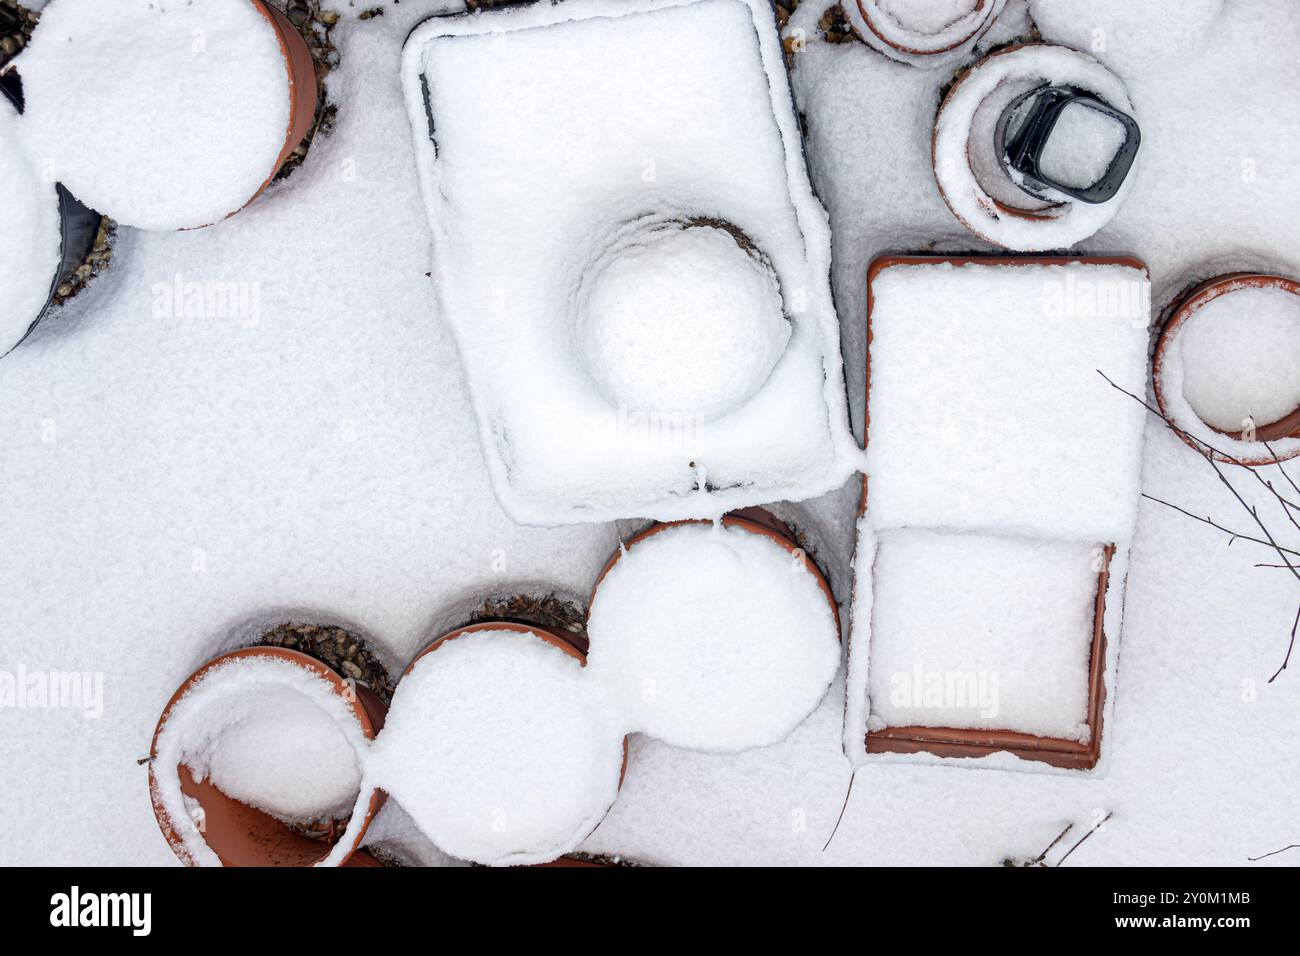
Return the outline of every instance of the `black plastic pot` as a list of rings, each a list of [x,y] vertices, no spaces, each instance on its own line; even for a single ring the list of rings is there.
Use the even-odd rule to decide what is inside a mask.
[[[996,126],[995,148],[1000,159],[1008,168],[1020,173],[1026,179],[1021,189],[1039,199],[1044,198],[1032,186],[1050,188],[1078,200],[1093,204],[1106,202],[1118,193],[1133,163],[1141,141],[1140,129],[1134,119],[1085,91],[1069,87],[1056,87],[1045,84],[1016,98],[1004,110]],[[1040,167],[1041,155],[1063,110],[1074,103],[1113,119],[1123,127],[1125,134],[1124,142],[1099,181],[1084,186],[1062,183],[1045,174]],[[1016,120],[1023,107],[1027,112],[1014,135],[1008,136],[1010,123]]]
[[[60,225],[60,262],[51,282],[45,304],[34,318],[26,333],[13,345],[14,349],[25,340],[50,310],[59,286],[68,281],[93,249],[103,217],[77,200],[62,184],[56,184],[59,205]],[[21,115],[25,107],[21,79],[15,71],[0,75],[0,89]]]

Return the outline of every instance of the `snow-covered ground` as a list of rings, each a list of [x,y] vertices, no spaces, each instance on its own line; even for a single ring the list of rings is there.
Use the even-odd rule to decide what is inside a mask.
[[[174,864],[150,810],[144,757],[162,704],[192,668],[263,623],[290,616],[343,622],[371,638],[399,671],[436,632],[461,623],[486,593],[541,587],[584,597],[627,526],[524,527],[508,519],[493,496],[456,348],[437,310],[427,225],[398,73],[406,33],[440,5],[408,0],[362,22],[346,0],[333,0],[342,65],[329,79],[339,123],[296,173],[235,218],[198,232],[119,232],[113,267],[0,365],[0,671],[102,673],[102,716],[75,709],[0,709],[0,863]],[[1133,544],[1105,773],[1035,775],[998,770],[871,763],[859,770],[839,833],[823,853],[851,775],[841,748],[842,677],[810,719],[779,745],[729,756],[697,753],[634,737],[622,795],[583,848],[651,863],[989,864],[1038,854],[1066,824],[1111,820],[1069,859],[1073,863],[1237,863],[1295,841],[1300,761],[1300,660],[1270,684],[1296,611],[1296,583],[1259,550],[1144,499]],[[1135,184],[1118,216],[1079,251],[1134,253],[1149,264],[1157,310],[1191,279],[1240,268],[1300,274],[1300,113],[1290,107],[1300,75],[1300,8],[1286,0],[1225,0],[1209,32],[1192,35],[1168,13],[1135,23],[1128,4],[1078,4],[1082,22],[1118,17],[1109,35],[1145,136]],[[792,73],[815,187],[831,213],[836,294],[853,418],[861,428],[866,264],[883,251],[984,250],[944,208],[930,170],[929,135],[946,70],[924,71],[886,59],[860,43],[824,44],[815,25],[826,0],[806,0],[788,28],[807,36]],[[1143,490],[1243,530],[1247,519],[1204,462],[1156,423],[1147,423]],[[858,491],[856,481],[817,501],[779,509],[813,536],[839,599],[847,600]],[[444,862],[391,801],[371,831],[417,861]],[[236,291],[242,313],[224,318],[186,312],[175,289]],[[1012,0],[984,44],[1025,33],[1026,3]],[[1263,509],[1276,506],[1243,474],[1236,486]]]

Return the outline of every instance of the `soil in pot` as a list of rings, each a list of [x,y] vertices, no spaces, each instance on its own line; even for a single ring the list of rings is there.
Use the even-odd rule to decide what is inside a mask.
[[[166,9],[144,0],[106,4],[96,0],[55,0],[43,10],[32,41],[14,64],[23,77],[27,100],[24,127],[33,152],[54,161],[60,179],[78,198],[119,222],[144,228],[172,229],[202,226],[222,220],[256,197],[313,126],[317,101],[316,71],[306,42],[285,16],[262,1],[196,0]],[[95,76],[95,96],[85,96],[85,77]]]
[[[1203,292],[1177,311],[1162,338],[1157,391],[1168,406],[1169,379],[1181,379],[1180,395],[1201,422],[1225,436],[1241,440],[1253,432],[1257,440],[1274,441],[1300,434],[1300,405],[1300,285],[1277,277],[1243,277],[1229,281],[1230,292],[1207,297]]]
[[[183,683],[166,707],[155,732],[150,765],[151,795],[160,827],[177,855],[190,864],[305,866],[323,860],[343,834],[349,815],[361,800],[363,748],[376,731],[376,720],[351,685],[313,658],[281,648],[253,647],[224,654],[205,665]],[[367,823],[379,805],[378,793],[364,807]],[[357,830],[350,849],[355,850],[364,835],[364,825]]]
[[[757,521],[732,515],[720,523],[690,522],[653,526],[627,543],[611,560],[595,589],[588,623],[592,677],[604,682],[634,728],[673,745],[714,752],[732,752],[775,743],[789,734],[820,702],[840,663],[838,612],[822,573],[770,517]]]
[[[489,865],[546,863],[574,849],[601,821],[618,793],[625,758],[624,733],[596,682],[585,678],[583,654],[565,632],[505,622],[483,622],[443,635],[415,659],[397,689],[385,730],[372,749],[371,766],[375,781],[402,806],[423,832],[443,851],[458,858]]]

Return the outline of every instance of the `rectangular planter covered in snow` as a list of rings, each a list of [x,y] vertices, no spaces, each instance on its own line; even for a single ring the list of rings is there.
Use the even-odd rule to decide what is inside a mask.
[[[858,542],[849,662],[846,745],[850,755],[913,754],[913,759],[988,758],[996,766],[1092,769],[1102,754],[1102,729],[1111,700],[1129,545],[1137,512],[1144,409],[1105,380],[1139,395],[1145,387],[1150,312],[1148,279],[1142,262],[1121,258],[992,258],[886,257],[872,264],[868,280],[867,467]]]
[[[403,68],[422,186],[433,234],[435,272],[443,316],[457,338],[495,491],[507,513],[521,522],[545,524],[648,516],[664,520],[705,516],[770,501],[807,499],[843,484],[860,460],[847,423],[837,320],[829,291],[829,224],[810,188],[772,10],[766,0],[571,0],[427,21],[408,39]]]

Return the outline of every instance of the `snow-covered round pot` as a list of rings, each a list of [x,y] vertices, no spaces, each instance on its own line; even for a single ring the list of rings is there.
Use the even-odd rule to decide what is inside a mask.
[[[820,703],[841,662],[839,609],[826,579],[783,523],[762,509],[752,508],[726,515],[718,522],[690,520],[656,524],[628,540],[611,558],[595,583],[588,620],[592,676],[606,687],[612,704],[624,709],[627,726],[671,745],[713,753],[732,753],[776,743],[788,736]]]
[[[1136,162],[1115,194],[1103,203],[1085,203],[1050,189],[1038,191],[1043,198],[1030,195],[1011,179],[995,150],[995,128],[1003,110],[1023,94],[1042,85],[1074,87],[1131,116],[1135,113],[1123,82],[1095,58],[1071,48],[1047,43],[1016,44],[988,55],[960,76],[945,96],[937,113],[932,138],[932,167],[941,196],[953,215],[972,233],[993,244],[1024,253],[1068,248],[1096,233],[1118,213],[1136,181]]]
[[[375,865],[369,858],[350,864],[385,796],[380,791],[365,787],[361,751],[383,726],[386,708],[372,692],[345,679],[317,659],[296,651],[270,645],[234,650],[210,660],[188,677],[170,698],[158,722],[150,749],[149,780],[151,800],[159,827],[174,853],[188,865],[259,866],[312,866],[331,858],[334,865]],[[350,750],[356,761],[356,779],[335,773],[323,782],[347,792],[337,805],[344,816],[350,807],[355,818],[345,828],[332,824],[315,840],[282,819],[283,805],[273,814],[268,808],[255,806],[228,770],[220,771],[222,736],[233,732],[240,743],[250,743],[250,734],[240,731],[253,719],[258,696],[264,698],[267,724],[284,724],[288,709],[319,715],[330,736],[338,729],[337,749]],[[294,771],[289,762],[265,761],[263,770],[290,777]],[[198,779],[185,760],[201,759],[209,765],[203,779]],[[312,751],[312,742],[301,740],[285,745],[290,752]]]
[[[574,850],[602,821],[621,787],[628,760],[626,732],[586,672],[586,644],[579,636],[550,628],[489,619],[447,632],[428,645],[412,660],[396,690],[387,726],[372,751],[372,778],[400,803],[418,828],[446,854],[485,865],[530,865],[546,863]]]
[[[28,46],[12,64],[23,80],[27,103],[23,134],[33,155],[55,168],[59,180],[80,200],[122,224],[158,230],[200,228],[237,213],[263,192],[312,128],[319,98],[315,66],[306,40],[280,10],[265,0],[191,0],[181,5],[162,5],[146,0],[50,0]],[[85,95],[86,76],[96,77],[94,96]]]
[[[1243,272],[1220,275],[1196,284],[1171,305],[1157,341],[1152,368],[1154,392],[1159,410],[1189,446],[1220,461],[1260,467],[1300,456],[1300,281],[1283,276]],[[1263,335],[1247,323],[1270,321],[1273,328]],[[1199,390],[1219,393],[1196,395]]]
[[[968,52],[988,30],[1004,7],[1006,0],[845,0],[842,4],[846,19],[856,35],[874,49],[898,61],[927,68],[940,67]]]

